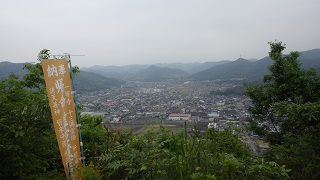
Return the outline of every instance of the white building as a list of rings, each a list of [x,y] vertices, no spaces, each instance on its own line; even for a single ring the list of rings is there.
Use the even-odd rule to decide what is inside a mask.
[[[187,121],[191,119],[191,114],[179,114],[174,113],[170,114],[168,118],[170,119],[168,120],[183,120]]]

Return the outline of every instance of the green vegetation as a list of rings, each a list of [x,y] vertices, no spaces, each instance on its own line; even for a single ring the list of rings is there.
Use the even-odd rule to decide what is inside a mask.
[[[61,159],[59,152],[55,135],[53,130],[51,116],[43,79],[41,81],[41,71],[38,65],[27,65],[26,67],[30,72],[21,79],[17,75],[12,74],[7,78],[0,79],[0,154],[2,165],[0,169],[0,179],[11,179],[28,178],[33,179],[33,177],[59,177],[63,171]]]
[[[270,144],[270,148],[266,153],[266,159],[284,164],[291,169],[290,175],[297,179],[320,179],[320,141],[319,137],[320,133],[320,77],[316,70],[312,69],[306,70],[302,69],[297,59],[299,56],[299,52],[292,52],[288,55],[283,55],[282,52],[286,46],[280,42],[276,41],[270,43],[271,49],[269,56],[273,59],[274,63],[269,68],[271,73],[264,76],[264,83],[261,85],[247,85],[246,93],[252,100],[253,106],[249,109],[252,115],[249,129],[257,134]]]
[[[108,129],[108,148],[106,152],[100,156],[100,168],[104,179],[200,179],[204,178],[213,179],[250,179],[254,178],[275,179],[284,179],[288,178],[287,171],[284,167],[272,162],[266,162],[261,158],[253,156],[245,145],[240,140],[238,136],[234,135],[228,130],[223,132],[219,132],[214,129],[210,129],[201,137],[196,130],[192,136],[188,136],[183,132],[176,134],[171,133],[165,128],[161,127],[159,131],[153,132],[149,131],[140,136],[118,130]]]
[[[101,126],[102,117],[83,116],[81,119],[87,166],[82,168],[78,169],[79,174],[86,179],[117,179],[121,178],[134,179],[161,179],[165,178],[194,179],[206,178],[211,179],[232,179],[236,177],[242,179],[255,177],[276,178],[287,178],[287,169],[274,163],[264,162],[261,158],[253,156],[245,145],[234,135],[230,131],[218,132],[213,129],[207,131],[206,136],[200,136],[196,130],[192,136],[188,136],[185,130],[175,134],[163,127],[153,127],[159,130],[155,132],[148,131],[136,134],[132,134],[121,130],[105,129]],[[0,179],[64,179],[64,172],[56,139],[52,125],[51,117],[40,64],[26,66],[30,72],[21,79],[14,75],[1,79],[0,87],[1,95],[0,133],[1,143],[0,154],[1,160],[5,165],[0,170]]]
[[[102,118],[99,116],[93,116],[85,115],[81,117],[81,124],[82,124],[81,128],[83,141],[85,142],[84,150],[86,159],[95,163],[95,157],[97,157],[106,150],[106,134],[105,130],[102,125]]]
[[[253,100],[253,105],[250,109],[252,117],[248,128],[261,136],[270,147],[264,155],[253,155],[243,140],[244,133],[240,132],[235,135],[228,129],[221,132],[214,129],[209,129],[203,134],[194,128],[192,135],[188,135],[186,129],[174,133],[162,126],[149,125],[140,133],[135,134],[117,129],[102,127],[102,117],[81,116],[81,124],[86,160],[86,166],[78,169],[79,175],[86,179],[287,179],[291,178],[300,179],[319,179],[320,159],[320,122],[320,78],[315,70],[302,70],[297,60],[299,53],[293,52],[286,56],[282,55],[284,45],[280,42],[270,43],[271,47],[270,57],[274,60],[274,64],[269,67],[271,74],[265,76],[263,85],[246,85],[246,94]],[[64,172],[56,138],[54,132],[43,77],[41,64],[26,64],[28,73],[21,78],[13,74],[0,80],[0,156],[2,164],[0,171],[0,179],[64,179]],[[44,49],[41,54],[47,56],[49,51]]]
[[[241,86],[237,86],[225,89],[226,90],[214,90],[209,93],[212,95],[223,95],[227,96],[234,95],[232,96],[237,95],[241,96],[244,95],[245,88],[242,84]]]

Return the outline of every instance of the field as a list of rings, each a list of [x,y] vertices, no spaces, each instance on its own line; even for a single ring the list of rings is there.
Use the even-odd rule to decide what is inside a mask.
[[[145,133],[149,131],[157,131],[161,126],[166,128],[170,130],[171,132],[176,133],[180,132],[185,130],[185,124],[187,127],[187,131],[190,132],[193,127],[194,129],[194,123],[192,122],[178,121],[170,121],[157,118],[144,118],[146,117],[130,121],[119,123],[105,123],[104,126],[106,127],[110,126],[115,129],[119,129],[123,130],[137,134],[140,134]],[[202,129],[206,129],[207,124],[201,126],[199,122],[197,126],[198,127]]]
[[[108,123],[104,124],[105,127],[110,126],[115,129],[120,129],[131,132],[137,134],[146,133],[144,132],[153,131],[157,131],[161,126],[169,129],[171,132],[176,133],[177,133],[184,130],[184,123],[160,123],[155,122],[151,123],[147,123],[143,124],[139,123]]]

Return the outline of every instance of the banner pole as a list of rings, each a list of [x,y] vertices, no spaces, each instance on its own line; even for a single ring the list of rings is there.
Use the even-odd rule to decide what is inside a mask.
[[[79,113],[78,108],[78,106],[76,98],[76,94],[74,82],[74,78],[73,74],[71,61],[70,54],[65,54],[67,61],[68,59],[69,64],[71,80],[72,85],[72,89],[74,100],[75,108],[76,112],[76,116],[78,131],[80,143],[81,153],[81,157],[84,167],[85,165],[85,158],[83,144],[81,131],[80,126],[81,126],[80,121]]]

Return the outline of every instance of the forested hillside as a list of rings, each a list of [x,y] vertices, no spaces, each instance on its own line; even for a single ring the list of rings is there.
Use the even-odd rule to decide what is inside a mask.
[[[80,93],[87,92],[92,92],[106,89],[111,88],[115,86],[120,86],[120,85],[125,83],[125,82],[118,79],[112,78],[108,78],[101,75],[90,72],[82,71],[80,71],[77,76],[76,75],[74,81],[78,92]]]
[[[164,67],[151,66],[146,69],[142,70],[141,70],[133,75],[130,79],[132,80],[141,81],[149,81],[153,82],[160,81],[175,79],[180,79],[185,77],[189,74],[179,69],[175,69]]]
[[[240,78],[247,79],[247,81],[257,80],[261,80],[266,73],[268,73],[268,68],[273,62],[269,56],[254,62],[245,59],[241,59],[217,66],[212,67],[200,72],[191,75],[191,79],[198,80],[208,80],[221,79],[236,78]],[[303,65],[301,67],[305,69],[309,68],[313,68],[320,71],[320,49],[316,49],[307,51],[301,52],[298,58],[299,62]]]
[[[95,73],[83,71],[80,71],[78,75],[76,76],[74,80],[76,88],[78,93],[89,92],[97,91],[106,89],[121,85],[125,83],[124,81],[117,79],[113,78],[109,78]],[[4,62],[0,62],[0,77],[6,78],[11,73],[13,73],[17,75],[21,78],[22,77],[29,72],[28,71],[25,67],[26,64],[32,66],[32,63],[18,63]]]
[[[2,77],[6,77],[11,73],[13,73],[19,75],[23,75],[28,72],[27,71],[27,70],[22,69],[24,68],[24,63],[13,63],[5,61],[4,62],[0,62],[0,78]]]

